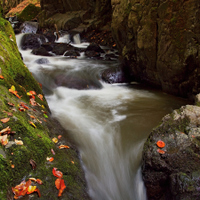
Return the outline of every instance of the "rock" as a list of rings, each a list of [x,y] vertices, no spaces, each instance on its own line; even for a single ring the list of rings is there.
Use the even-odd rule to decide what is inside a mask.
[[[39,34],[27,33],[29,34],[25,34],[22,38],[21,43],[20,45],[23,50],[29,49],[33,49],[38,48],[42,45],[41,44],[46,42],[46,41],[44,36]]]
[[[77,75],[79,74],[74,74],[73,76],[69,75],[70,76],[66,75],[60,74],[58,75],[56,75],[54,80],[57,86],[64,86],[70,88],[81,90],[96,89],[101,89],[102,87],[101,83],[96,79],[94,79],[93,77],[89,78],[91,77],[83,78],[85,77],[81,75],[83,74]]]
[[[33,49],[31,53],[33,53],[35,55],[48,56],[52,56],[52,54],[48,53],[48,52],[44,47],[40,47],[36,49]]]
[[[66,51],[71,50],[75,49],[74,48],[72,45],[64,43],[55,43],[51,46],[53,46],[52,52],[56,54],[57,55],[63,55]]]
[[[92,51],[100,53],[105,53],[105,52],[99,45],[95,43],[91,43],[86,49],[85,51],[87,52],[88,51]]]
[[[125,68],[123,67],[115,67],[111,68],[104,70],[102,74],[101,75],[101,79],[106,82],[109,83],[113,84],[114,83],[126,83],[130,82],[130,77],[126,74],[129,74],[125,72]]]
[[[56,38],[56,36],[53,31],[49,30],[46,31],[42,34],[49,40],[47,41],[51,43],[55,42]]]
[[[46,58],[41,58],[35,61],[35,62],[39,64],[48,64],[49,62],[50,61]]]
[[[35,33],[35,35],[38,29],[38,22],[26,21],[20,26],[21,33]]]
[[[200,172],[200,128],[200,107],[188,105],[180,108],[179,110],[175,110],[171,115],[166,115],[159,126],[152,131],[144,146],[142,170],[143,178],[147,190],[148,200],[177,199],[198,199],[200,192],[200,182],[199,178]],[[158,148],[156,144],[159,139],[165,142],[166,146],[162,150],[166,152],[162,154],[156,152]]]
[[[64,56],[72,58],[77,58],[75,57],[80,56],[80,53],[78,51],[72,50],[67,51],[64,55]]]
[[[85,56],[91,58],[101,57],[99,56],[102,55],[98,52],[94,51],[85,51]]]

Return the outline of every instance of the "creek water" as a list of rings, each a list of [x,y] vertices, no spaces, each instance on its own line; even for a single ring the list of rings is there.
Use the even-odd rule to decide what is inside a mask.
[[[160,122],[162,117],[166,114],[186,103],[185,100],[168,95],[160,91],[145,88],[139,84],[134,83],[127,85],[107,84],[99,80],[100,73],[107,68],[114,67],[119,64],[118,61],[100,61],[89,59],[84,57],[84,53],[77,59],[70,59],[63,56],[45,57],[33,55],[29,49],[25,51],[20,48],[21,35],[16,36],[19,49],[22,54],[25,63],[36,79],[39,82],[43,85],[45,95],[53,115],[69,133],[78,146],[88,186],[89,194],[93,200],[146,200],[146,193],[141,174],[141,163],[142,151],[144,143],[152,129]],[[63,79],[61,78],[78,77],[82,79],[88,79],[97,85],[102,87],[98,89],[79,90],[66,87],[55,83],[55,79]],[[75,46],[87,47],[88,43],[81,43],[77,36]],[[62,42],[68,42],[70,36],[65,36],[59,39]]]

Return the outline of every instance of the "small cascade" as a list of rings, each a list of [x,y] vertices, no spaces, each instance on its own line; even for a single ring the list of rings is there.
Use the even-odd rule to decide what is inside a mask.
[[[81,43],[81,39],[79,34],[75,34],[73,37],[73,43],[76,44],[80,44]]]

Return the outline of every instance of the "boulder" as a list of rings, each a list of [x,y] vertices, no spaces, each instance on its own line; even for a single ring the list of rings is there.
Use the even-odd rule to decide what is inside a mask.
[[[162,123],[152,131],[144,146],[143,153],[143,159],[142,170],[143,178],[147,191],[148,200],[161,200],[166,199],[175,200],[198,199],[200,195],[200,146],[200,107],[198,106],[186,105],[175,111],[171,114],[166,115],[162,120]],[[159,147],[156,143],[160,140],[166,144],[163,148]]]
[[[80,56],[80,53],[78,51],[74,50],[71,50],[67,51],[64,55],[64,56],[72,58],[77,58],[75,57]]]
[[[21,33],[35,33],[35,35],[38,29],[38,22],[26,21],[20,26],[20,29]]]
[[[50,54],[44,47],[40,47],[36,49],[33,49],[31,53],[35,55],[48,56],[52,56],[52,54]]]
[[[25,34],[22,38],[21,43],[20,45],[23,50],[29,49],[33,49],[38,48],[42,45],[41,44],[46,42],[46,41],[44,36],[39,34],[27,33],[29,34]]]
[[[52,43],[53,50],[52,48],[52,52],[56,54],[57,55],[63,55],[66,51],[71,50],[75,49],[74,48],[72,45],[64,43],[54,43],[53,45]]]

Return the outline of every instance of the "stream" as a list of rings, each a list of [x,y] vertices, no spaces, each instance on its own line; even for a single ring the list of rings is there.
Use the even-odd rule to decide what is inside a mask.
[[[76,59],[72,59],[61,56],[46,57],[33,55],[30,50],[21,50],[20,43],[22,34],[16,36],[18,46],[27,67],[32,73],[37,81],[42,84],[45,95],[53,115],[69,133],[78,146],[87,183],[90,197],[94,200],[147,200],[146,191],[142,180],[141,169],[141,163],[142,151],[144,143],[152,129],[159,123],[164,115],[187,103],[183,99],[168,95],[160,91],[148,88],[136,83],[128,84],[108,84],[99,80],[100,75],[104,69],[117,66],[120,62],[116,61],[95,60],[86,58],[83,53]],[[89,80],[96,85],[100,85],[102,89],[90,89],[80,90],[67,87],[63,84],[55,84],[60,81],[66,78]],[[75,38],[73,46],[86,48],[90,43],[81,43],[80,38]],[[58,40],[64,42],[68,42],[68,37],[64,36]]]

